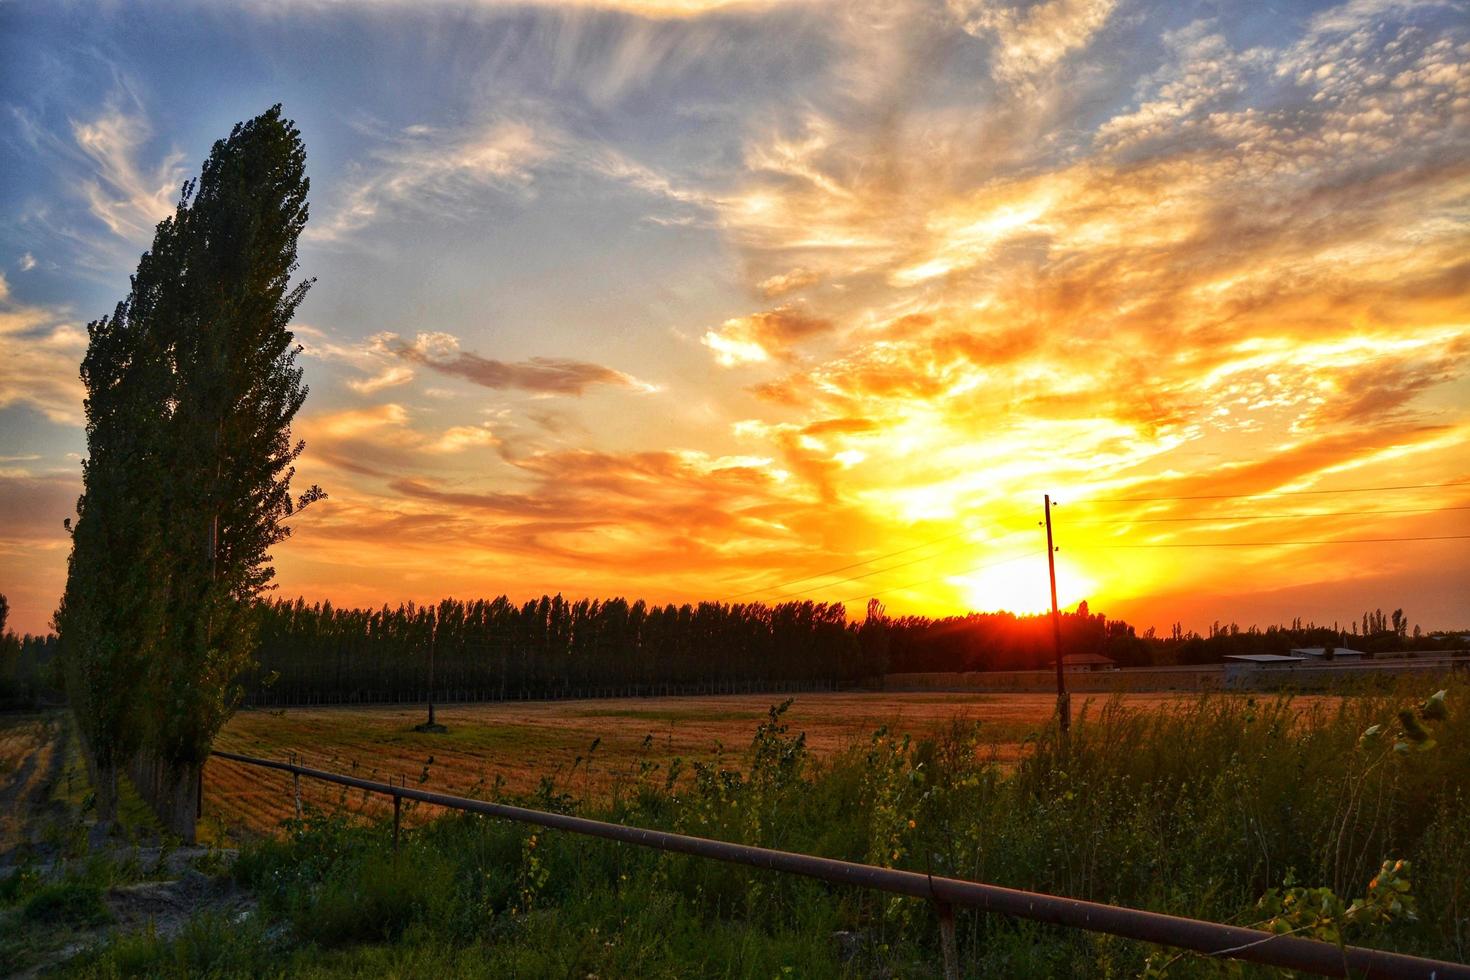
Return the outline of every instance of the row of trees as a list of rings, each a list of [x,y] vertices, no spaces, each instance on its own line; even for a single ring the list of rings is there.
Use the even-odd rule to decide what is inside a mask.
[[[826,603],[655,605],[622,599],[569,601],[558,595],[516,604],[505,597],[467,602],[446,599],[435,606],[406,605],[375,610],[333,608],[329,603],[277,602],[263,608],[256,668],[245,677],[246,698],[260,703],[389,700],[427,690],[431,655],[436,689],[481,698],[549,697],[624,691],[715,689],[740,685],[846,684],[882,673],[884,666],[878,631],[848,621],[843,605]]]
[[[31,634],[18,635],[8,630],[9,601],[4,594],[0,594],[0,707],[30,708],[59,696],[56,670],[57,641],[55,635],[35,636]]]
[[[1285,654],[1294,648],[1348,648],[1374,655],[1392,655],[1410,653],[1459,652],[1466,650],[1464,636],[1458,633],[1426,633],[1417,625],[1411,628],[1403,609],[1395,609],[1390,616],[1379,610],[1364,612],[1360,623],[1320,625],[1297,619],[1288,625],[1275,625],[1262,629],[1253,625],[1243,628],[1236,624],[1213,623],[1204,634],[1184,631],[1177,623],[1167,638],[1154,637],[1152,629],[1144,635],[1150,662],[1157,664],[1199,664],[1216,663],[1231,655],[1262,654]]]
[[[875,679],[887,672],[1034,669],[1054,661],[1051,618],[1000,613],[947,618],[889,617],[875,600],[861,620],[849,620],[843,605],[816,602],[660,605],[622,599],[568,601],[559,595],[517,604],[507,598],[376,609],[337,609],[328,603],[278,602],[264,607],[256,667],[245,676],[246,698],[262,704],[391,700],[428,693],[431,656],[436,691],[492,699],[792,685],[845,685]],[[1062,616],[1063,648],[1069,653],[1104,653],[1125,664],[1148,664],[1149,647],[1128,624],[1090,613],[1085,605]]]
[[[88,324],[89,345],[82,363],[87,445],[65,593],[57,614],[67,695],[78,721],[103,821],[115,815],[117,772],[131,766],[138,788],[171,830],[192,841],[197,774],[214,736],[238,702],[238,679],[253,657],[259,596],[273,576],[268,551],[290,533],[284,521],[295,509],[320,495],[316,488],[294,501],[289,485],[302,444],[291,442],[290,424],[306,395],[288,325],[310,282],[292,285],[298,237],[307,220],[305,154],[298,132],[276,106],[215,144],[198,180],[185,185],[175,213],[158,225],[150,251],[142,256],[127,296],[111,315]]]
[[[247,701],[259,704],[367,702],[423,698],[430,693],[431,659],[434,690],[442,697],[505,699],[857,684],[887,673],[1042,669],[1055,662],[1051,616],[990,613],[940,618],[888,616],[875,600],[863,618],[850,621],[842,605],[817,602],[659,605],[623,599],[570,601],[559,595],[516,604],[506,597],[468,602],[447,599],[436,605],[341,609],[326,603],[278,601],[262,607],[257,664],[243,677]],[[1283,653],[1294,647],[1349,645],[1342,630],[1300,623],[1259,629],[1214,625],[1205,636],[1176,627],[1166,638],[1090,611],[1086,602],[1060,617],[1064,653],[1106,655],[1122,666],[1219,663],[1226,654]],[[1439,649],[1455,641],[1421,636],[1419,649]]]
[[[933,619],[925,617],[884,618],[878,626],[886,636],[890,672],[911,672],[1018,670],[1038,669],[1055,663],[1055,638],[1050,614],[1019,615],[1003,611]],[[1094,654],[1108,656],[1124,666],[1149,665],[1150,646],[1140,640],[1131,624],[1092,613],[1085,601],[1073,612],[1060,614],[1063,655]]]

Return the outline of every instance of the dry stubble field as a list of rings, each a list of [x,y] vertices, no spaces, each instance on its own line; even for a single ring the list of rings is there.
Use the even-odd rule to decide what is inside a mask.
[[[411,730],[425,716],[423,707],[303,708],[238,712],[216,741],[216,748],[265,758],[286,759],[293,754],[305,765],[377,779],[406,777],[409,785],[456,794],[484,794],[499,781],[508,793],[535,791],[543,777],[554,778],[557,791],[584,797],[610,793],[620,783],[627,785],[643,759],[660,764],[659,780],[673,758],[710,761],[722,745],[732,767],[743,768],[742,753],[770,706],[783,697],[770,694],[447,705],[436,713],[449,732],[429,735]],[[1051,721],[1056,700],[1049,694],[813,693],[797,695],[785,718],[793,731],[803,731],[816,758],[826,758],[867,739],[880,726],[922,738],[955,720],[978,721],[988,747],[1002,762],[1017,758],[1026,737]],[[269,831],[294,810],[289,776],[222,760],[212,760],[205,773],[205,813],[231,834]],[[321,806],[344,802],[354,808],[386,808],[384,800],[305,779],[302,797]],[[1129,710],[1158,710],[1193,694],[1138,693],[1118,695]],[[1074,712],[1100,709],[1108,695],[1074,696]]]

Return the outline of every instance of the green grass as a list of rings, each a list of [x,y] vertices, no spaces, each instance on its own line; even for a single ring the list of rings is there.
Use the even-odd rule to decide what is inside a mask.
[[[1301,712],[1288,700],[1206,697],[1157,714],[1129,714],[1114,704],[1077,720],[1069,752],[1044,734],[1013,769],[989,764],[974,727],[961,725],[921,742],[882,730],[834,761],[818,764],[778,714],[764,721],[744,756],[691,766],[688,780],[651,768],[631,776],[609,802],[583,805],[552,783],[524,802],[645,826],[953,876],[1224,922],[1255,925],[1270,917],[1257,904],[1269,889],[1292,885],[1329,888],[1345,899],[1361,897],[1384,859],[1407,859],[1416,916],[1342,923],[1348,941],[1464,962],[1469,956],[1466,916],[1470,901],[1470,686],[1450,687],[1448,719],[1424,722],[1435,745],[1400,737],[1395,712],[1430,693],[1419,686]],[[345,815],[314,812],[243,852],[233,873],[261,899],[261,914],[248,928],[224,929],[206,920],[175,942],[124,938],[71,964],[76,975],[504,976],[517,977],[928,977],[939,970],[936,918],[922,902],[454,813],[407,833],[399,854],[385,825],[356,823]],[[1168,976],[1275,975],[1263,970],[1215,963],[1109,937],[961,911],[958,916],[960,954],[968,977],[1134,976],[1167,963]],[[1376,723],[1381,736],[1361,738]]]

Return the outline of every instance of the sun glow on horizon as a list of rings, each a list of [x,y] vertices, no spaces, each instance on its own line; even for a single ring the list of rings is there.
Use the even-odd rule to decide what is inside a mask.
[[[1048,575],[1043,555],[1034,557],[954,577],[948,580],[958,591],[969,610],[980,612],[1005,611],[1023,615],[1042,613],[1051,609]],[[1097,583],[1071,562],[1059,557],[1056,561],[1058,602],[1060,608],[1071,608],[1094,593]]]
[[[300,119],[312,175],[311,219],[300,242],[300,277],[320,277],[294,325],[311,394],[297,419],[300,487],[316,482],[331,495],[292,520],[292,538],[273,551],[279,595],[368,606],[462,596],[640,598],[652,603],[838,601],[860,617],[869,591],[898,614],[1049,609],[1041,494],[1053,493],[1060,599],[1147,627],[1336,619],[1403,604],[1426,626],[1463,627],[1470,565],[1470,298],[1462,274],[1470,240],[1465,169],[1447,165],[1470,139],[1470,24],[1453,5],[1327,0],[1221,18],[1216,4],[930,0],[864,6],[767,0],[537,0],[533,3],[396,3],[390,18],[365,1],[245,3],[229,24],[135,4],[126,28],[78,3],[22,5],[5,36],[20,86],[0,127],[0,404],[0,576],[12,630],[45,631],[64,587],[85,439],[79,372],[89,319],[113,308],[175,192],[251,92]],[[305,79],[286,71],[344,38],[355,46]],[[76,48],[108,51],[114,71],[72,71]],[[211,67],[225,57],[241,84],[219,90]]]

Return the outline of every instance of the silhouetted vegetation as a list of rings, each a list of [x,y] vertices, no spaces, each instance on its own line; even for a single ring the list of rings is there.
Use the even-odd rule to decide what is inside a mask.
[[[216,142],[197,182],[186,183],[174,215],[162,221],[115,313],[88,324],[89,344],[82,366],[88,451],[65,593],[58,615],[68,692],[94,774],[99,817],[113,818],[118,770],[126,765],[163,820],[185,839],[193,839],[195,777],[214,736],[238,703],[236,679],[252,658],[257,599],[273,578],[269,549],[289,535],[286,517],[321,494],[318,487],[293,500],[290,483],[302,444],[291,439],[290,424],[307,396],[288,325],[310,282],[291,285],[298,237],[307,221],[305,151],[298,132],[276,106]]]
[[[734,686],[850,683],[882,673],[883,663],[873,635],[848,622],[843,606],[826,603],[657,605],[621,599],[569,601],[558,595],[518,604],[502,598],[371,610],[334,608],[328,603],[278,602],[262,607],[258,667],[245,677],[247,698],[285,702],[392,700],[427,691],[427,658],[433,651],[437,691],[478,699],[729,689]]]
[[[569,601],[558,595],[517,604],[506,598],[367,609],[278,601],[262,607],[256,667],[245,675],[246,698],[257,703],[348,703],[412,699],[428,695],[428,657],[434,655],[435,690],[441,698],[480,700],[857,685],[890,672],[1039,670],[1054,662],[1050,615],[980,614],[943,618],[889,617],[875,601],[861,620],[850,619],[841,605],[816,602],[658,605],[622,599]],[[1101,654],[1124,666],[1214,663],[1233,653],[1285,653],[1294,646],[1350,646],[1340,631],[1299,624],[1264,629],[1215,628],[1205,636],[1177,629],[1164,639],[1091,611],[1085,603],[1060,617],[1065,654]],[[1427,636],[1390,638],[1374,634],[1360,650],[1452,649],[1462,641]]]
[[[56,670],[57,640],[53,634],[38,636],[30,634],[18,635],[7,630],[9,607],[8,598],[0,593],[0,708],[30,708],[46,701],[54,701],[60,698],[60,685]]]

